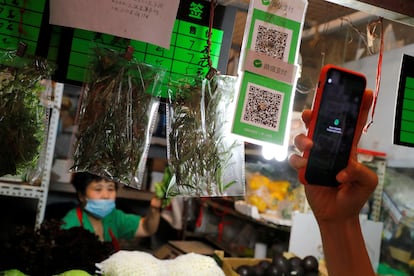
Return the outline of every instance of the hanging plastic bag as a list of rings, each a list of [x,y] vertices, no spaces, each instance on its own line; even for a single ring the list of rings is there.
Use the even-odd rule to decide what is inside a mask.
[[[244,143],[238,140],[230,134],[230,126],[236,79],[235,77],[218,75],[211,81],[194,78],[192,82],[187,82],[176,89],[170,100],[167,112],[167,141],[167,150],[169,166],[173,175],[167,189],[167,196],[239,196],[245,194],[244,175]]]
[[[155,96],[164,73],[161,69],[126,58],[124,54],[113,50],[101,47],[94,47],[94,54],[81,97],[78,119],[79,125],[74,155],[74,164],[71,171],[87,171],[94,174],[99,175],[138,189],[142,188],[147,156],[159,104],[159,98]]]
[[[19,181],[23,181],[33,185],[40,185],[41,178],[43,173],[49,122],[48,121],[50,110],[48,106],[51,98],[52,90],[52,84],[50,77],[53,70],[44,59],[25,57],[26,44],[22,43],[16,51],[6,51],[0,52],[0,169],[0,176],[4,176],[8,175],[12,178],[20,177]]]

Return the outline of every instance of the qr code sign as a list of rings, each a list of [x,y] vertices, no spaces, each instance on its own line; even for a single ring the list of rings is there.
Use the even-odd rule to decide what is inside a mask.
[[[279,130],[280,120],[280,113],[282,108],[283,100],[283,93],[264,87],[255,84],[249,83],[247,85],[247,91],[245,99],[244,106],[242,114],[242,122],[272,130],[277,131]]]
[[[255,51],[259,53],[263,53],[274,58],[282,60],[286,62],[289,55],[290,44],[291,40],[291,31],[287,29],[282,28],[275,25],[271,25],[257,21],[255,25],[255,30],[253,36],[252,46],[251,48]]]

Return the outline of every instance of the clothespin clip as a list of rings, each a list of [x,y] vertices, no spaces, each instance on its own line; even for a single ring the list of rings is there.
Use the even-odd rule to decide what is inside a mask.
[[[217,69],[213,68],[215,67],[210,67],[210,68],[205,77],[206,79],[210,81],[213,77],[217,75],[218,73]]]
[[[131,46],[129,44],[125,53],[124,58],[129,61],[132,59],[134,51],[134,48]]]
[[[17,49],[16,54],[17,56],[22,57],[25,55],[28,45],[28,44],[22,41],[20,41]]]

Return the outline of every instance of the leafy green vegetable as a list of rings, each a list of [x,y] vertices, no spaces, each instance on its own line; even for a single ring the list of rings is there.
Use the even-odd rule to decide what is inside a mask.
[[[127,60],[119,53],[109,49],[97,47],[94,51],[94,59],[91,63],[87,84],[82,96],[79,119],[78,139],[74,156],[74,162],[73,171],[87,171],[101,176],[108,177],[125,184],[130,185],[133,179],[137,179],[135,173],[142,157],[147,152],[149,129],[154,122],[149,118],[157,111],[153,107],[158,107],[159,101],[153,97],[151,93],[160,76],[160,70],[150,66]]]
[[[81,227],[75,227],[65,230],[61,229],[61,221],[55,220],[45,220],[41,225],[39,229],[35,229],[31,226],[17,226],[16,229],[4,243],[0,244],[0,271],[6,271],[11,269],[15,269],[29,275],[56,275],[71,270],[82,270],[93,275],[96,269],[95,264],[104,260],[114,253],[114,249],[111,242],[104,242],[100,241],[97,235]]]
[[[163,177],[161,181],[156,183],[155,184],[155,195],[157,198],[162,200],[162,204],[161,207],[163,208],[167,206],[171,203],[171,197],[168,197],[168,188],[170,184],[170,182],[173,176],[171,170],[172,169],[168,166],[167,166],[164,171]]]
[[[6,271],[0,272],[0,275],[7,276],[25,276],[27,275],[23,273],[19,270],[15,269],[10,269],[12,270],[8,270]]]
[[[2,131],[0,133],[0,176],[8,174],[14,175],[25,173],[29,167],[34,169],[38,164],[41,151],[45,149],[44,145],[47,135],[47,117],[48,111],[41,102],[45,95],[46,86],[41,81],[45,79],[50,79],[51,69],[44,60],[36,59],[31,60],[22,58],[6,52],[0,59],[0,128]]]
[[[58,275],[56,276],[88,276],[92,275],[87,272],[83,270],[73,269],[74,270],[70,270],[65,272]]]
[[[231,164],[232,155],[236,145],[235,142],[229,145],[225,142],[228,140],[227,133],[223,128],[226,120],[219,107],[225,104],[229,104],[229,95],[234,95],[230,90],[225,93],[216,93],[216,78],[209,82],[196,82],[192,85],[185,85],[177,91],[175,100],[171,100],[169,122],[170,129],[168,138],[169,160],[174,177],[170,183],[166,193],[170,196],[180,195],[193,196],[219,196],[238,181],[233,179],[227,182],[223,176],[226,170]]]

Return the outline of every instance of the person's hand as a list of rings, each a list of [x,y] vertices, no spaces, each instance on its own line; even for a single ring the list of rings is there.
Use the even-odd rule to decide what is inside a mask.
[[[162,206],[162,200],[156,197],[152,197],[151,201],[150,202],[150,206],[153,208],[160,210]]]
[[[361,115],[358,122],[356,130],[357,135],[352,148],[350,161],[347,167],[338,173],[336,178],[340,184],[337,188],[315,185],[305,185],[305,192],[309,203],[318,221],[330,221],[341,220],[353,217],[358,216],[361,209],[372,193],[375,189],[378,182],[377,175],[371,170],[357,161],[357,145],[365,124],[372,103],[373,95],[372,91],[366,90],[363,98]],[[295,144],[299,151],[309,150],[313,145],[312,140],[302,133],[295,138]],[[298,154],[294,154],[288,159],[291,166],[298,170],[303,169],[306,165],[307,160]],[[308,127],[312,112],[311,110],[305,110],[301,117]]]

